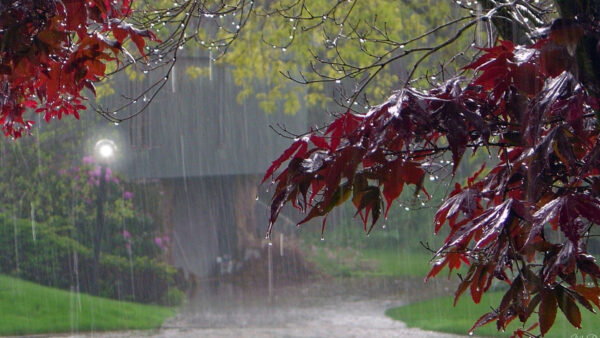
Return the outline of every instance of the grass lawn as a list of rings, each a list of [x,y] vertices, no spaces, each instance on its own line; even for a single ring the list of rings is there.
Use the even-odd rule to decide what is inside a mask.
[[[432,256],[426,252],[411,253],[392,249],[360,249],[333,247],[328,247],[326,244],[322,246],[314,246],[312,250],[307,250],[309,260],[315,264],[321,271],[329,275],[341,277],[372,277],[376,276],[387,277],[395,276],[398,277],[425,277],[430,270],[431,266],[429,262]]]
[[[472,303],[470,296],[467,291],[459,301],[456,307],[452,307],[453,297],[449,296],[429,300],[387,310],[386,315],[394,319],[403,321],[410,327],[416,327],[428,330],[439,331],[466,335],[468,331],[479,317],[485,313],[490,311],[490,307],[499,305],[503,293],[499,292],[494,292],[485,295],[480,304],[476,305]],[[555,325],[545,337],[600,337],[600,318],[596,315],[583,308],[579,308],[582,314],[582,330],[577,330],[570,325],[560,310],[558,311]],[[514,320],[504,334],[496,331],[495,323],[491,323],[476,330],[474,335],[483,336],[496,336],[509,337],[518,326],[518,320]]]
[[[393,250],[364,249],[361,253],[363,259],[374,263],[374,270],[357,271],[357,275],[370,276],[395,276],[418,277],[425,277],[431,268],[430,261],[433,255],[425,252],[419,253],[411,253]]]
[[[175,309],[164,307],[138,304],[107,299],[80,294],[43,286],[14,278],[0,275],[0,335],[18,335],[42,333],[124,330],[137,329],[141,330],[158,328],[167,318],[175,315]]]

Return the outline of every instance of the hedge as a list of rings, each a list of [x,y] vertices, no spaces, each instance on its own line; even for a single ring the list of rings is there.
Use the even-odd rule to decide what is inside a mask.
[[[0,212],[0,273],[6,274],[49,286],[85,292],[89,292],[91,287],[93,253],[91,249],[83,245],[68,235],[74,231],[70,226],[56,222],[51,226],[39,223],[33,225],[29,220],[16,219]],[[177,298],[172,296],[179,293],[177,281],[181,280],[175,268],[150,257],[124,257],[102,253],[100,261],[100,295],[104,297],[148,303],[155,303],[169,305]]]

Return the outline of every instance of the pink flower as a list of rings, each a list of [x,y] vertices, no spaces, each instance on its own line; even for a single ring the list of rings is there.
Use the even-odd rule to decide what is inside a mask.
[[[169,241],[169,236],[167,235],[163,235],[162,237],[160,236],[155,237],[154,239],[154,243],[162,249],[165,250],[169,249],[168,248],[167,246]]]
[[[101,168],[100,166],[96,166],[93,170],[89,171],[89,175],[93,177],[98,177],[100,176]]]
[[[131,235],[129,231],[125,230],[123,230],[122,234],[123,238],[127,239],[131,238]]]
[[[132,199],[134,195],[133,192],[125,191],[123,193],[123,198],[126,199]]]
[[[94,156],[84,156],[82,160],[84,164],[91,164],[95,163],[95,161],[93,157]]]

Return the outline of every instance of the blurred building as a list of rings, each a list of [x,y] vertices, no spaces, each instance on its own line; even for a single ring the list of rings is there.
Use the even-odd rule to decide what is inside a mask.
[[[289,131],[300,132],[307,130],[307,113],[304,107],[294,115],[286,115],[281,112],[267,113],[260,108],[257,100],[252,96],[240,103],[236,98],[241,89],[235,85],[231,73],[225,68],[211,65],[207,57],[180,58],[165,86],[145,112],[119,125],[123,173],[132,180],[159,180],[165,192],[165,213],[171,236],[171,258],[174,265],[201,278],[209,278],[222,268],[223,260],[240,260],[252,253],[248,251],[259,245],[266,232],[268,207],[267,185],[258,187],[268,165],[292,142],[276,134],[269,126],[284,125]],[[156,81],[161,81],[159,72],[149,73],[143,81],[121,80],[115,87],[116,93],[131,97]],[[204,75],[192,79],[186,72],[189,66],[204,67]],[[265,84],[256,84],[257,90]],[[264,198],[257,201],[259,194]]]

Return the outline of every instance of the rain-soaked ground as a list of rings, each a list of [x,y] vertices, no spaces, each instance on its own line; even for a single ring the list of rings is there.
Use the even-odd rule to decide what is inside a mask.
[[[160,330],[148,332],[117,332],[83,335],[77,337],[134,337],[138,336],[155,337],[456,337],[458,336],[407,328],[404,323],[387,318],[384,313],[386,309],[417,300],[443,294],[449,294],[454,287],[445,281],[433,280],[424,285],[422,279],[405,279],[383,278],[355,279],[322,279],[301,284],[273,289],[271,298],[267,289],[251,289],[235,288],[230,285],[222,285],[218,288],[197,292],[176,317],[167,321]]]

